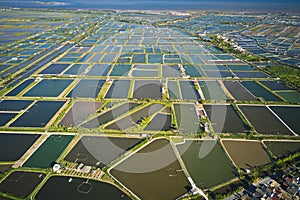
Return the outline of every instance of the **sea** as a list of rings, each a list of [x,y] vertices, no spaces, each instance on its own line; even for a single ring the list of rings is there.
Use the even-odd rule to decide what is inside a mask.
[[[68,9],[103,9],[126,10],[221,10],[229,10],[236,11],[234,10],[245,11],[261,11],[292,12],[300,12],[300,0],[0,0],[0,7],[27,8],[45,8]]]

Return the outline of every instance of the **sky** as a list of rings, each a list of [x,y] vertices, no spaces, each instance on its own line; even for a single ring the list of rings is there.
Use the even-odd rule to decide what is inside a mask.
[[[0,6],[19,7],[38,7],[65,8],[76,9],[80,8],[87,9],[147,9],[159,9],[182,10],[190,10],[188,9],[197,10],[241,10],[264,11],[285,11],[300,12],[300,0],[0,0]],[[46,4],[43,2],[58,2],[60,3],[55,5],[51,4]]]

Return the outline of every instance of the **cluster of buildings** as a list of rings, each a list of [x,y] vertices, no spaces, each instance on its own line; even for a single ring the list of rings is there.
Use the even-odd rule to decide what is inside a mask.
[[[300,171],[298,167],[293,166],[283,171],[280,171],[274,174],[270,177],[267,177],[263,179],[259,180],[259,182],[254,183],[247,189],[243,189],[243,191],[233,194],[225,200],[238,200],[242,199],[261,200],[300,200]]]
[[[92,167],[90,166],[84,165],[83,163],[79,163],[76,168],[75,170],[80,173],[88,174],[89,173],[92,171]],[[55,163],[52,168],[52,171],[55,173],[59,173],[59,174],[63,172],[63,171],[67,169],[63,166],[63,165],[59,163]]]
[[[262,200],[260,199],[267,200],[296,199],[300,199],[300,178],[296,176],[290,174],[288,175],[284,175],[283,174],[282,179],[277,179],[282,181],[276,181],[272,178],[268,177],[260,181],[259,183],[251,185],[250,189],[245,192],[247,196],[253,199]]]
[[[254,199],[258,199],[273,200],[277,200],[284,199],[283,197],[284,195],[282,189],[280,188],[280,184],[273,180],[269,178],[268,178],[263,181],[265,182],[261,182],[257,185],[252,185],[253,190],[251,190],[248,195]],[[269,182],[266,182],[267,181]]]
[[[284,182],[282,184],[282,188],[284,188],[290,195],[294,197],[298,197],[298,199],[300,199],[299,194],[300,196],[300,177],[298,177],[291,175],[284,175]]]

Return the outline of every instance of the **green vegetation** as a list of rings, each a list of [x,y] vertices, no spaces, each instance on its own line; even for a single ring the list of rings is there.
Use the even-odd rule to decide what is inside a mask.
[[[267,73],[268,73],[281,79],[299,88],[300,88],[300,69],[292,68],[293,67],[281,66],[269,66],[264,69]]]
[[[18,36],[22,36],[28,34],[25,32],[17,32],[19,33],[15,33],[11,35],[17,37]]]
[[[247,52],[242,52],[238,50],[233,47],[232,46],[229,42],[224,40],[225,39],[219,38],[215,35],[214,34],[211,38],[211,43],[216,46],[220,49],[225,53],[228,53],[236,55],[236,56],[242,60],[244,60],[250,62],[255,62],[266,61],[269,59],[259,56],[253,55]]]
[[[169,138],[171,139],[171,141],[175,144],[184,142],[184,138],[181,136],[173,136]]]

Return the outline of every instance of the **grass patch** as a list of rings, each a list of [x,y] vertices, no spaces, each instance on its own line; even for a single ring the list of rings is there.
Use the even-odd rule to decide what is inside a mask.
[[[263,70],[270,74],[279,78],[290,83],[295,86],[299,88],[300,86],[300,70],[291,67],[281,66],[268,66]]]

